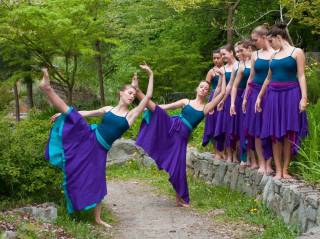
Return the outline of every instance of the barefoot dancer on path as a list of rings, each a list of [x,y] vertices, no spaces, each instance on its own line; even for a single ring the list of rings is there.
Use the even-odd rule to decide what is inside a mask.
[[[64,173],[63,186],[67,207],[68,214],[76,211],[94,208],[95,222],[106,227],[110,227],[110,225],[101,220],[101,202],[107,193],[106,178],[106,163],[107,153],[113,142],[121,136],[133,123],[146,106],[152,95],[153,89],[153,73],[149,66],[144,65],[139,66],[149,74],[149,80],[147,94],[141,100],[140,104],[129,112],[128,108],[135,98],[136,90],[132,85],[125,85],[119,93],[119,103],[116,107],[108,106],[95,110],[89,111],[77,111],[73,108],[68,106],[56,93],[50,85],[48,70],[44,67],[42,80],[40,84],[40,88],[47,96],[52,105],[61,113],[53,116],[53,121],[55,121],[51,130],[46,150],[46,158],[50,164],[59,167]],[[83,117],[102,116],[102,122],[98,125],[89,125]]]
[[[308,132],[308,128],[307,115],[305,111],[307,106],[307,88],[304,70],[305,66],[305,56],[303,50],[290,45],[289,41],[289,37],[287,33],[285,24],[280,23],[273,26],[268,33],[269,40],[271,47],[278,51],[271,58],[269,73],[256,100],[255,109],[256,112],[262,112],[262,121],[263,123],[260,137],[263,139],[270,138],[272,142],[273,157],[275,162],[276,170],[275,179],[290,179],[293,177],[288,173],[288,169],[291,159],[291,155],[296,154],[302,138],[306,136]],[[262,106],[262,98],[265,94],[263,108]]]
[[[213,111],[214,108],[223,97],[225,84],[220,93],[208,103],[205,103],[210,87],[209,83],[205,81],[201,81],[196,90],[196,98],[192,100],[186,99],[182,99],[171,104],[157,105],[151,100],[147,104],[148,109],[145,113],[137,139],[136,144],[144,149],[155,161],[159,169],[165,169],[170,175],[169,179],[176,193],[176,200],[177,206],[189,207],[189,195],[186,171],[186,155],[188,139],[193,130],[209,112]],[[173,109],[182,108],[181,115],[170,117],[165,110]],[[224,71],[217,68],[215,73],[224,78]],[[137,88],[137,99],[143,99],[143,93]],[[138,87],[138,83],[137,79],[133,79],[133,86]]]

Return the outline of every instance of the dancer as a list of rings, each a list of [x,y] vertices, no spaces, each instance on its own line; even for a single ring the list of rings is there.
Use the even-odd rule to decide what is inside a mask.
[[[251,38],[254,43],[259,50],[253,52],[251,60],[251,70],[246,90],[243,98],[242,109],[245,114],[244,125],[244,129],[246,133],[246,137],[248,140],[248,145],[251,150],[255,150],[257,154],[258,158],[258,162],[259,166],[258,173],[269,175],[273,173],[273,170],[271,166],[271,158],[264,158],[262,143],[260,137],[262,125],[262,112],[255,112],[254,108],[257,97],[266,78],[269,70],[269,65],[271,57],[274,53],[274,51],[270,45],[267,37],[268,29],[268,25],[265,24],[257,27],[252,31]]]
[[[305,62],[304,52],[299,48],[290,45],[289,41],[289,37],[287,33],[285,24],[279,23],[272,27],[268,34],[270,45],[277,51],[272,58],[268,75],[257,98],[255,106],[255,110],[259,112],[263,111],[263,124],[260,138],[272,138],[272,144],[273,156],[275,161],[276,171],[275,179],[290,179],[293,177],[288,173],[288,169],[291,159],[291,155],[296,153],[300,142],[301,138],[306,136],[308,132],[307,116],[305,111],[308,103],[307,98],[307,92],[306,81],[304,72]],[[263,108],[261,106],[262,98],[266,92]]]
[[[176,193],[176,202],[177,206],[189,207],[189,194],[186,173],[186,155],[188,139],[191,133],[208,113],[211,112],[223,96],[223,85],[221,92],[206,105],[205,101],[211,85],[205,81],[201,81],[196,90],[196,98],[192,100],[186,99],[182,99],[173,103],[162,105],[156,105],[153,101],[149,101],[147,110],[137,138],[136,144],[141,147],[154,159],[160,170],[164,168],[170,175],[169,179]],[[165,110],[173,109],[182,108],[181,115],[170,117]],[[220,77],[224,77],[224,72],[216,68],[214,74],[218,74]],[[138,99],[143,99],[143,93],[138,89],[137,94]],[[133,81],[134,86],[137,87],[137,81]]]
[[[224,67],[225,71],[226,85],[227,83],[226,92],[223,98],[217,107],[217,111],[215,133],[214,137],[217,143],[217,150],[222,151],[226,150],[227,154],[227,162],[238,162],[236,147],[235,143],[232,137],[232,131],[234,122],[234,118],[230,116],[230,107],[231,99],[230,95],[233,83],[236,75],[237,69],[239,64],[235,57],[236,54],[232,45],[228,44],[221,48],[221,53],[223,58],[226,63]]]
[[[221,91],[222,83],[223,78],[216,74],[217,68],[219,68],[223,67],[223,61],[220,49],[214,51],[212,56],[213,60],[214,67],[208,71],[207,75],[206,80],[207,81],[211,83],[212,89],[210,95],[208,99],[209,101],[213,98],[217,96]],[[203,136],[203,140],[202,144],[203,146],[207,145],[211,140],[213,144],[214,142],[215,122],[217,113],[215,110],[214,113],[209,113],[205,118],[205,124]],[[223,159],[224,155],[218,150],[214,150],[215,158],[218,159]],[[217,144],[216,143],[215,148],[216,149],[217,148]]]
[[[236,77],[232,87],[231,95],[231,99],[230,114],[234,119],[233,123],[233,127],[231,130],[232,136],[234,141],[238,143],[239,141],[239,146],[241,166],[245,166],[249,165],[249,159],[250,157],[251,168],[257,168],[257,164],[255,158],[254,151],[247,152],[247,149],[245,139],[245,131],[243,122],[245,116],[242,110],[242,98],[244,90],[245,90],[250,73],[251,53],[251,44],[248,40],[244,40],[237,43],[235,47],[237,56],[239,60],[239,65]]]
[[[149,66],[145,65],[139,66],[149,74],[149,80],[147,94],[143,98],[138,106],[129,111],[128,107],[134,100],[136,93],[136,89],[130,85],[125,85],[119,93],[119,102],[116,107],[106,106],[96,110],[88,111],[77,111],[73,108],[68,106],[56,93],[50,84],[48,70],[44,67],[42,80],[39,86],[50,102],[61,113],[53,116],[52,119],[54,123],[50,133],[45,155],[50,164],[59,167],[64,173],[63,186],[67,206],[67,210],[69,214],[75,211],[84,210],[94,208],[95,222],[106,227],[110,227],[110,225],[101,220],[101,202],[107,193],[106,180],[106,161],[107,153],[113,142],[121,136],[133,123],[146,106],[152,95],[153,89],[153,73]],[[103,116],[101,124],[97,125],[88,125],[84,118],[91,116]]]

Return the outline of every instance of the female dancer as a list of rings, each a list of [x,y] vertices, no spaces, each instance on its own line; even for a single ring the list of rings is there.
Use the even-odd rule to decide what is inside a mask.
[[[234,119],[230,115],[230,107],[231,99],[230,94],[238,66],[238,62],[235,57],[235,52],[233,46],[228,44],[221,48],[221,52],[223,59],[227,62],[224,67],[225,71],[226,85],[227,83],[226,92],[224,97],[217,107],[216,125],[215,132],[215,139],[217,142],[217,150],[222,151],[226,148],[227,154],[227,162],[238,162],[236,147],[230,131],[232,127]]]
[[[212,54],[214,67],[208,71],[206,78],[206,81],[210,82],[212,87],[211,86],[212,90],[208,99],[210,102],[212,98],[214,98],[220,93],[222,85],[222,79],[224,78],[220,78],[216,73],[218,67],[219,68],[223,67],[223,63],[222,56],[220,50],[214,50],[213,55]],[[207,114],[205,121],[205,125],[202,144],[203,146],[207,145],[210,140],[213,142],[214,139],[215,123],[217,112],[213,112],[215,113],[211,113]],[[224,155],[218,150],[215,150],[216,158],[219,159],[223,159]],[[216,147],[217,149],[217,144]]]
[[[255,158],[254,152],[249,150],[249,154],[244,153],[246,152],[245,134],[243,122],[245,117],[242,111],[242,96],[247,84],[248,79],[250,74],[251,53],[251,43],[248,41],[241,41],[236,44],[236,53],[239,60],[240,61],[235,80],[232,87],[231,98],[230,114],[234,119],[234,123],[232,131],[233,136],[234,140],[239,141],[240,150],[241,154],[241,165],[243,166],[248,165],[249,161],[245,156],[246,154],[248,158],[250,157],[251,168],[257,168],[257,164]]]
[[[156,105],[153,101],[149,101],[147,114],[142,123],[137,139],[136,144],[141,147],[154,159],[157,164],[159,169],[163,169],[167,171],[170,176],[169,180],[176,192],[176,200],[177,206],[189,207],[189,196],[186,173],[186,155],[188,138],[192,131],[200,123],[204,116],[211,112],[223,96],[225,86],[222,86],[221,92],[207,104],[205,102],[210,86],[209,82],[201,81],[196,90],[196,98],[192,100],[186,99],[182,99],[173,103],[162,105]],[[170,117],[165,110],[173,109],[182,108],[181,114],[178,116]],[[215,73],[224,78],[224,71],[217,69]],[[137,95],[138,99],[143,99],[143,93],[138,90]],[[137,87],[137,80],[133,85]]]
[[[139,105],[133,109],[129,111],[128,107],[133,102],[136,93],[136,89],[130,85],[125,85],[119,93],[119,103],[116,107],[108,106],[95,110],[89,111],[77,111],[73,108],[68,106],[56,93],[50,85],[48,70],[43,68],[43,77],[39,87],[47,96],[52,105],[61,113],[53,116],[54,125],[51,130],[46,150],[46,158],[51,164],[60,168],[64,173],[63,187],[66,200],[68,213],[72,213],[76,210],[84,210],[94,208],[95,222],[106,227],[110,227],[110,225],[101,220],[101,202],[107,193],[106,182],[106,161],[107,153],[113,142],[121,136],[133,123],[146,106],[152,95],[153,89],[153,71],[146,65],[139,66],[149,74],[149,82],[146,96],[141,101]],[[84,118],[91,116],[104,116],[100,125],[88,125]]]
[[[245,114],[244,127],[248,141],[248,145],[251,150],[255,150],[257,154],[259,163],[259,167],[258,172],[262,174],[270,175],[273,171],[271,165],[271,158],[264,158],[262,143],[260,137],[262,125],[262,113],[254,111],[255,102],[263,84],[267,76],[269,68],[269,64],[271,57],[274,53],[274,51],[270,45],[268,39],[267,40],[268,26],[266,25],[262,25],[255,28],[252,32],[251,37],[257,48],[260,49],[252,54],[251,63],[252,66],[246,90],[243,98],[242,109]]]
[[[303,51],[290,45],[289,42],[285,24],[280,23],[273,26],[268,33],[269,41],[272,47],[277,50],[272,58],[268,75],[257,98],[255,106],[255,111],[262,112],[261,103],[262,99],[267,89],[263,107],[263,122],[261,138],[272,138],[272,146],[274,161],[275,159],[276,173],[275,178],[279,179],[283,178],[288,179],[292,178],[288,172],[291,155],[297,152],[298,146],[302,137],[306,136],[308,132],[307,117],[305,110],[307,106],[307,92],[306,81],[304,72],[305,62],[305,57]],[[283,166],[281,161],[283,157]]]

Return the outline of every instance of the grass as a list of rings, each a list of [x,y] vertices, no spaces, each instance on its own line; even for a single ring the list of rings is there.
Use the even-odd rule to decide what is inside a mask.
[[[318,122],[320,118],[320,100],[318,103],[310,107],[308,113],[309,135],[303,141],[296,160],[293,161],[292,168],[296,174],[300,175],[304,179],[313,183],[320,183],[320,126]]]
[[[250,236],[244,238],[270,238],[279,239],[283,238],[287,239],[294,238],[298,235],[298,231],[296,227],[288,226],[279,218],[272,213],[260,202],[241,193],[234,192],[224,187],[213,187],[198,179],[192,177],[188,177],[189,189],[191,202],[191,206],[202,213],[209,213],[215,209],[224,209],[224,214],[214,217],[214,220],[232,224],[233,223],[238,224],[239,222],[247,224],[252,227],[257,228],[261,228],[262,232],[259,230],[255,230]],[[110,166],[107,171],[109,179],[129,180],[130,179],[141,180],[155,187],[159,193],[162,193],[170,196],[174,201],[174,192],[168,180],[168,176],[165,172],[156,170],[156,167],[147,168],[135,161],[131,161],[121,166]]]
[[[39,221],[23,218],[25,216],[14,213],[0,213],[0,223],[7,223],[14,226],[16,229],[18,238],[57,238],[57,233],[61,236],[67,236],[64,238],[71,238],[69,237],[91,239],[102,238],[111,238],[111,233],[107,231],[101,226],[95,225],[93,213],[93,210],[82,212],[76,212],[71,215],[67,215],[64,199],[62,196],[60,201],[56,202],[58,211],[58,215],[57,219],[53,225],[54,229],[46,230],[45,226],[46,225]],[[2,200],[0,206],[1,211],[22,207],[26,205],[42,203],[39,200],[30,198],[29,199],[15,200],[11,198],[10,200]],[[106,207],[103,206],[101,219],[112,225],[117,223],[116,219]],[[1,229],[0,231],[0,237],[1,235]]]

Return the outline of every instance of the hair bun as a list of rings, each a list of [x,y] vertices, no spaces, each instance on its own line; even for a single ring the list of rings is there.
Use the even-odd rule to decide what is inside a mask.
[[[287,24],[284,22],[280,22],[276,24],[277,27],[281,29],[286,29],[287,28]]]
[[[269,23],[264,23],[261,25],[267,29],[271,28],[270,27]]]

